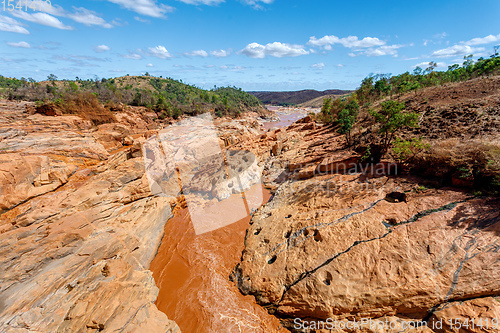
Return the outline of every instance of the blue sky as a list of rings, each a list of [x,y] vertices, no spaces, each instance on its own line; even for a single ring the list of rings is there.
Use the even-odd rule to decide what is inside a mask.
[[[462,1],[412,1],[254,0],[52,0],[50,7],[45,1],[21,0],[22,8],[10,11],[6,0],[6,8],[0,2],[0,74],[4,76],[34,78],[41,81],[52,73],[62,79],[110,77],[148,73],[157,76],[170,77],[205,88],[228,85],[234,85],[247,90],[354,89],[370,73],[401,73],[434,60],[442,70],[455,63],[462,63],[464,55],[472,53],[477,57],[492,55],[494,45],[500,44],[500,0]],[[12,6],[17,6],[20,0],[11,0]],[[36,10],[29,8],[34,3]]]

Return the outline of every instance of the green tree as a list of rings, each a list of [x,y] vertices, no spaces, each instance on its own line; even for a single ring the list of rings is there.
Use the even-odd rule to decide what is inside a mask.
[[[51,74],[47,76],[48,81],[50,81],[51,82],[54,87],[55,85],[56,80],[57,82],[58,77],[56,75],[52,74]]]
[[[352,98],[347,104],[343,110],[338,114],[338,119],[337,121],[340,126],[338,133],[346,135],[347,144],[349,145],[352,143],[351,132],[357,118],[359,110],[359,105],[355,98]]]
[[[76,92],[78,90],[78,86],[75,82],[71,81],[69,83],[69,87],[71,91]]]
[[[382,107],[380,111],[369,110],[369,113],[374,117],[376,122],[380,123],[379,133],[383,135],[382,141],[383,153],[386,153],[397,131],[405,127],[418,127],[418,114],[413,112],[407,113],[402,112],[405,107],[405,103],[399,103],[393,100],[389,100],[382,103]]]
[[[391,87],[388,82],[386,78],[384,78],[379,80],[375,83],[374,88],[377,92],[379,95],[383,95],[389,93],[391,89]]]

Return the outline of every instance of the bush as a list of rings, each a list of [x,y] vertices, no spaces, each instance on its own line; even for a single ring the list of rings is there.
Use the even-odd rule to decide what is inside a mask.
[[[389,100],[382,103],[382,107],[380,111],[376,111],[370,110],[369,112],[380,125],[379,133],[383,135],[382,140],[383,153],[387,152],[394,138],[397,131],[405,127],[417,127],[418,114],[413,112],[407,113],[402,112],[405,107],[405,103],[399,103],[393,100]]]
[[[392,155],[397,162],[404,165],[408,164],[413,159],[420,154],[430,149],[430,144],[424,143],[422,138],[415,138],[411,140],[402,140],[397,138],[394,143],[394,148],[392,148]]]

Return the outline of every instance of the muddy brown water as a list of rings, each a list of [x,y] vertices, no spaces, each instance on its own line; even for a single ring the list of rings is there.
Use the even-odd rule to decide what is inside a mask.
[[[157,255],[153,261],[150,268],[157,285],[160,289],[156,304],[158,308],[178,324],[183,333],[207,332],[287,332],[280,325],[279,321],[265,310],[256,304],[253,296],[243,296],[233,282],[228,279],[232,270],[240,260],[244,244],[244,239],[250,220],[249,216],[233,224],[206,234],[196,235],[187,208],[174,209],[174,217],[167,222],[163,239]],[[270,193],[263,188],[264,202],[269,201]],[[229,200],[241,200],[241,195],[233,195]]]
[[[264,129],[268,130],[275,127],[277,128],[281,128],[286,127],[292,124],[298,120],[303,118],[307,115],[303,112],[286,113],[276,112],[280,119],[279,121],[262,123],[264,124],[263,125]]]

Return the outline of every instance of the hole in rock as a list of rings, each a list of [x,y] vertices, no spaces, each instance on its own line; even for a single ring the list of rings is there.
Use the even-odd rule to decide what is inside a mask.
[[[307,229],[305,229],[304,232],[303,231],[305,237],[307,237],[309,234],[309,230]]]
[[[392,192],[388,194],[387,194],[385,198],[386,201],[393,203],[405,202],[407,201],[407,197],[405,193],[399,192]]]
[[[276,261],[277,257],[275,254],[271,259],[268,260],[268,264],[272,264]]]
[[[258,228],[254,233],[254,235],[259,235],[262,230],[262,228]]]
[[[291,231],[287,231],[289,232],[286,232],[284,236],[285,238],[289,238],[291,235]]]
[[[332,284],[331,283],[333,278],[330,272],[326,272],[326,274],[325,278],[323,282],[328,286]]]
[[[319,232],[319,230],[315,230],[314,233],[314,240],[317,242],[323,241],[323,238]]]

